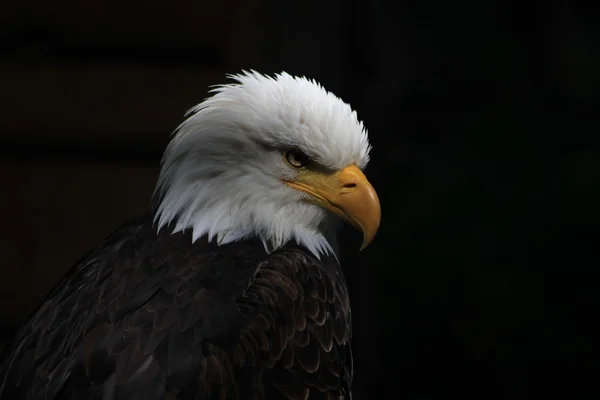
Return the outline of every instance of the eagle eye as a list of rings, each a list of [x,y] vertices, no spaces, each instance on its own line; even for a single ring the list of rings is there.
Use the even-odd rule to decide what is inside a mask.
[[[310,162],[310,158],[306,154],[301,151],[296,149],[292,149],[285,153],[285,159],[292,167],[297,168],[301,168],[306,166]]]

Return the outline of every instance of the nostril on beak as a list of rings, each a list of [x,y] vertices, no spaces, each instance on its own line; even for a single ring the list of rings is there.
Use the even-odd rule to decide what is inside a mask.
[[[357,185],[354,183],[347,183],[342,186],[347,189],[355,188]]]

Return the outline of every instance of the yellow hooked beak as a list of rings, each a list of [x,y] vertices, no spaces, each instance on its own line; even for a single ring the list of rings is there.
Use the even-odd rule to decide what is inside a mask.
[[[380,203],[376,192],[360,169],[354,165],[350,165],[330,175],[315,171],[302,171],[295,180],[288,180],[284,181],[288,186],[306,193],[310,196],[310,201],[328,210],[363,232],[363,241],[361,250],[367,247],[373,240],[380,224],[381,214]]]

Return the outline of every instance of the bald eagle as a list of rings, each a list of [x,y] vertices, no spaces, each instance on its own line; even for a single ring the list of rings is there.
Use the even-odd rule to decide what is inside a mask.
[[[341,220],[363,231],[363,248],[372,241],[380,223],[380,206],[377,194],[362,172],[369,160],[370,147],[366,130],[351,107],[314,81],[284,73],[269,77],[252,71],[230,76],[234,81],[213,89],[211,96],[189,111],[164,153],[151,211],[114,231],[101,244],[75,264],[18,332],[4,353],[0,368],[0,399],[124,399],[131,400],[170,399],[350,399],[353,370],[351,347],[351,314],[348,290],[339,264],[335,234]]]

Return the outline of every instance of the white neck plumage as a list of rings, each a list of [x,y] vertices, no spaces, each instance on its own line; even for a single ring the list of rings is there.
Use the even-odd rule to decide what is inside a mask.
[[[243,135],[231,135],[229,140],[223,139],[223,135],[211,137],[207,131],[201,136],[182,131],[176,136],[166,151],[155,194],[155,221],[159,228],[172,228],[174,233],[192,228],[194,241],[206,235],[209,241],[215,241],[220,245],[238,241],[251,237],[258,237],[270,253],[293,240],[318,257],[325,255],[336,255],[335,232],[338,220],[319,207],[302,201],[302,194],[282,184],[280,179],[271,173],[269,156],[259,144],[245,140]]]

